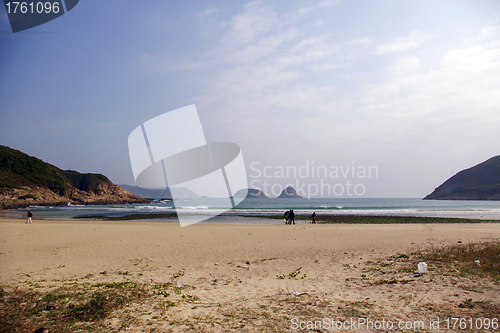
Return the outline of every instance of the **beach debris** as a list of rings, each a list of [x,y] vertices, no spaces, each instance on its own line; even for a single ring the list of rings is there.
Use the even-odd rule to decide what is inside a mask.
[[[183,282],[179,280],[177,282],[177,287],[179,288],[183,288],[184,286]]]
[[[460,240],[456,243],[461,244],[463,242]]]
[[[132,327],[127,324],[128,323],[122,322],[121,327],[121,329],[126,330],[130,330]]]
[[[480,260],[475,260],[474,262],[479,266],[481,264]]]
[[[53,305],[48,305],[45,307],[45,311],[50,311],[55,309],[55,306]]]
[[[301,293],[297,291],[292,290],[288,290],[288,293],[296,296],[308,295],[309,297],[309,294],[305,292]]]
[[[427,271],[427,266],[428,266],[426,262],[420,262],[419,261],[418,266],[417,274],[422,274],[427,272],[428,270]]]

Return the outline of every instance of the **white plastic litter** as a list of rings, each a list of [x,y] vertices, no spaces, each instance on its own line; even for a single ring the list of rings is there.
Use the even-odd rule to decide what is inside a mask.
[[[417,273],[422,274],[427,272],[427,263],[425,262],[419,262],[418,264],[418,268]]]
[[[177,283],[177,287],[179,288],[183,288],[184,287],[184,283],[183,285],[182,281],[178,280]]]
[[[288,290],[289,294],[297,295],[301,294],[297,291],[289,290],[289,292]]]
[[[475,260],[475,262],[478,266],[479,265],[481,264],[480,260]]]

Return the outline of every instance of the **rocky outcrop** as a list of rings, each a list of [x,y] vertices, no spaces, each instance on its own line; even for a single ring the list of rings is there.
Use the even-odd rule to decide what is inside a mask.
[[[430,194],[425,197],[424,200],[500,200],[500,155],[491,158],[486,161],[468,169],[463,170],[451,177],[438,187]]]
[[[283,190],[278,198],[302,198],[301,196],[297,194],[296,190],[292,187],[288,187]]]
[[[234,195],[234,197],[239,198],[245,197],[246,198],[268,198],[262,191],[255,189],[248,189],[246,190],[241,190],[237,192]],[[245,194],[246,191],[246,196]]]
[[[20,208],[32,205],[53,205],[83,204],[88,205],[135,203],[145,203],[149,201],[120,188],[103,175],[90,173],[83,174],[72,170],[62,170],[41,160],[5,146],[0,146],[0,209]]]
[[[147,203],[151,201],[129,193],[118,186],[112,185],[98,194],[84,191],[74,188],[69,190],[63,195],[58,194],[46,188],[34,186],[33,187],[25,186],[18,188],[4,188],[0,189],[0,209],[11,209],[22,208],[30,206],[65,206],[73,204],[84,205],[128,204],[137,203]]]

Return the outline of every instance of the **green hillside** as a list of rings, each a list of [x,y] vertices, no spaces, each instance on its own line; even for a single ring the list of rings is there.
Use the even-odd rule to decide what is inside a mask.
[[[80,190],[97,194],[101,191],[98,187],[99,183],[106,182],[110,182],[107,177],[101,174],[94,174],[90,173],[84,174],[70,170],[64,171],[39,159],[5,146],[0,145],[0,188],[20,188],[23,186],[34,186],[45,187],[58,194],[63,194],[72,187],[74,187]]]
[[[500,155],[491,158],[473,167],[461,171],[450,178],[423,199],[452,200],[500,200]]]

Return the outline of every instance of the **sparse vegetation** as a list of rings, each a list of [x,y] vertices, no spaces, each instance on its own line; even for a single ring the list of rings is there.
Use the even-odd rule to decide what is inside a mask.
[[[41,160],[5,146],[0,146],[0,181],[2,187],[13,188],[19,188],[24,185],[29,186],[35,184],[46,187],[55,192],[62,194],[69,186],[64,174],[60,169]]]
[[[279,279],[285,279],[286,277],[289,279],[303,279],[307,278],[307,274],[305,273],[301,276],[300,277],[301,271],[301,267],[297,269],[287,274],[289,275],[285,276],[285,274],[278,274],[275,276]]]
[[[445,268],[449,273],[454,271],[461,276],[468,276],[472,275],[491,278],[498,283],[500,280],[500,241],[488,242],[468,244],[458,244],[441,248],[434,248],[429,250],[416,252],[413,255],[421,261],[428,261],[441,268]]]
[[[27,194],[19,196],[18,195],[18,199],[21,200],[28,199],[32,199],[36,200],[37,198],[37,197],[31,194]]]
[[[110,273],[88,274],[83,277],[65,280],[37,281],[28,281],[6,286],[0,286],[0,326],[3,332],[31,332],[40,327],[48,327],[51,332],[116,332],[131,328],[140,331],[157,332],[178,329],[188,332],[208,331],[279,332],[289,332],[292,317],[304,320],[329,317],[344,320],[354,317],[387,318],[387,303],[410,308],[414,312],[408,317],[400,317],[394,311],[392,320],[459,317],[486,318],[496,318],[500,312],[500,304],[479,300],[477,294],[484,295],[498,288],[495,284],[498,266],[489,266],[499,257],[498,242],[474,244],[463,244],[396,254],[385,258],[371,260],[359,265],[348,264],[349,269],[343,269],[340,262],[337,267],[345,275],[346,288],[358,289],[363,287],[387,293],[388,299],[354,298],[339,299],[337,292],[316,293],[310,289],[305,292],[285,290],[271,295],[259,295],[252,298],[244,297],[226,302],[205,302],[196,293],[197,287],[201,291],[203,284],[210,289],[232,288],[249,281],[234,278],[235,284],[225,277],[198,278],[197,286],[181,285],[175,280],[186,274],[184,269],[174,270],[166,282],[140,282],[133,280],[137,273],[117,271]],[[423,301],[421,297],[412,291],[418,282],[421,288],[432,290],[454,286],[457,293],[449,295],[445,301],[440,299]],[[300,267],[286,273],[276,275],[278,279],[300,279],[306,276]],[[416,264],[424,259],[433,270],[423,275],[415,275]],[[97,282],[96,279],[109,279],[114,277],[119,280]],[[293,284],[307,286],[307,279]],[[144,263],[139,259],[135,259],[131,265]],[[409,292],[400,294],[394,292],[403,289]],[[450,272],[449,268],[454,268],[457,272]],[[460,293],[470,289],[472,293]],[[187,315],[179,317],[179,312]]]
[[[184,293],[184,288],[172,287],[170,283],[152,284],[145,284],[132,281],[96,283],[79,283],[69,280],[61,281],[62,287],[55,288],[37,283],[28,283],[28,289],[3,286],[0,290],[0,326],[3,332],[30,332],[41,326],[47,327],[54,332],[76,332],[81,331],[102,332],[105,325],[105,320],[113,313],[125,307],[130,307],[136,304],[143,304],[149,302],[160,304],[164,307],[173,307],[183,303],[193,303],[200,302],[200,298],[194,295]],[[173,289],[175,293],[168,293]]]

